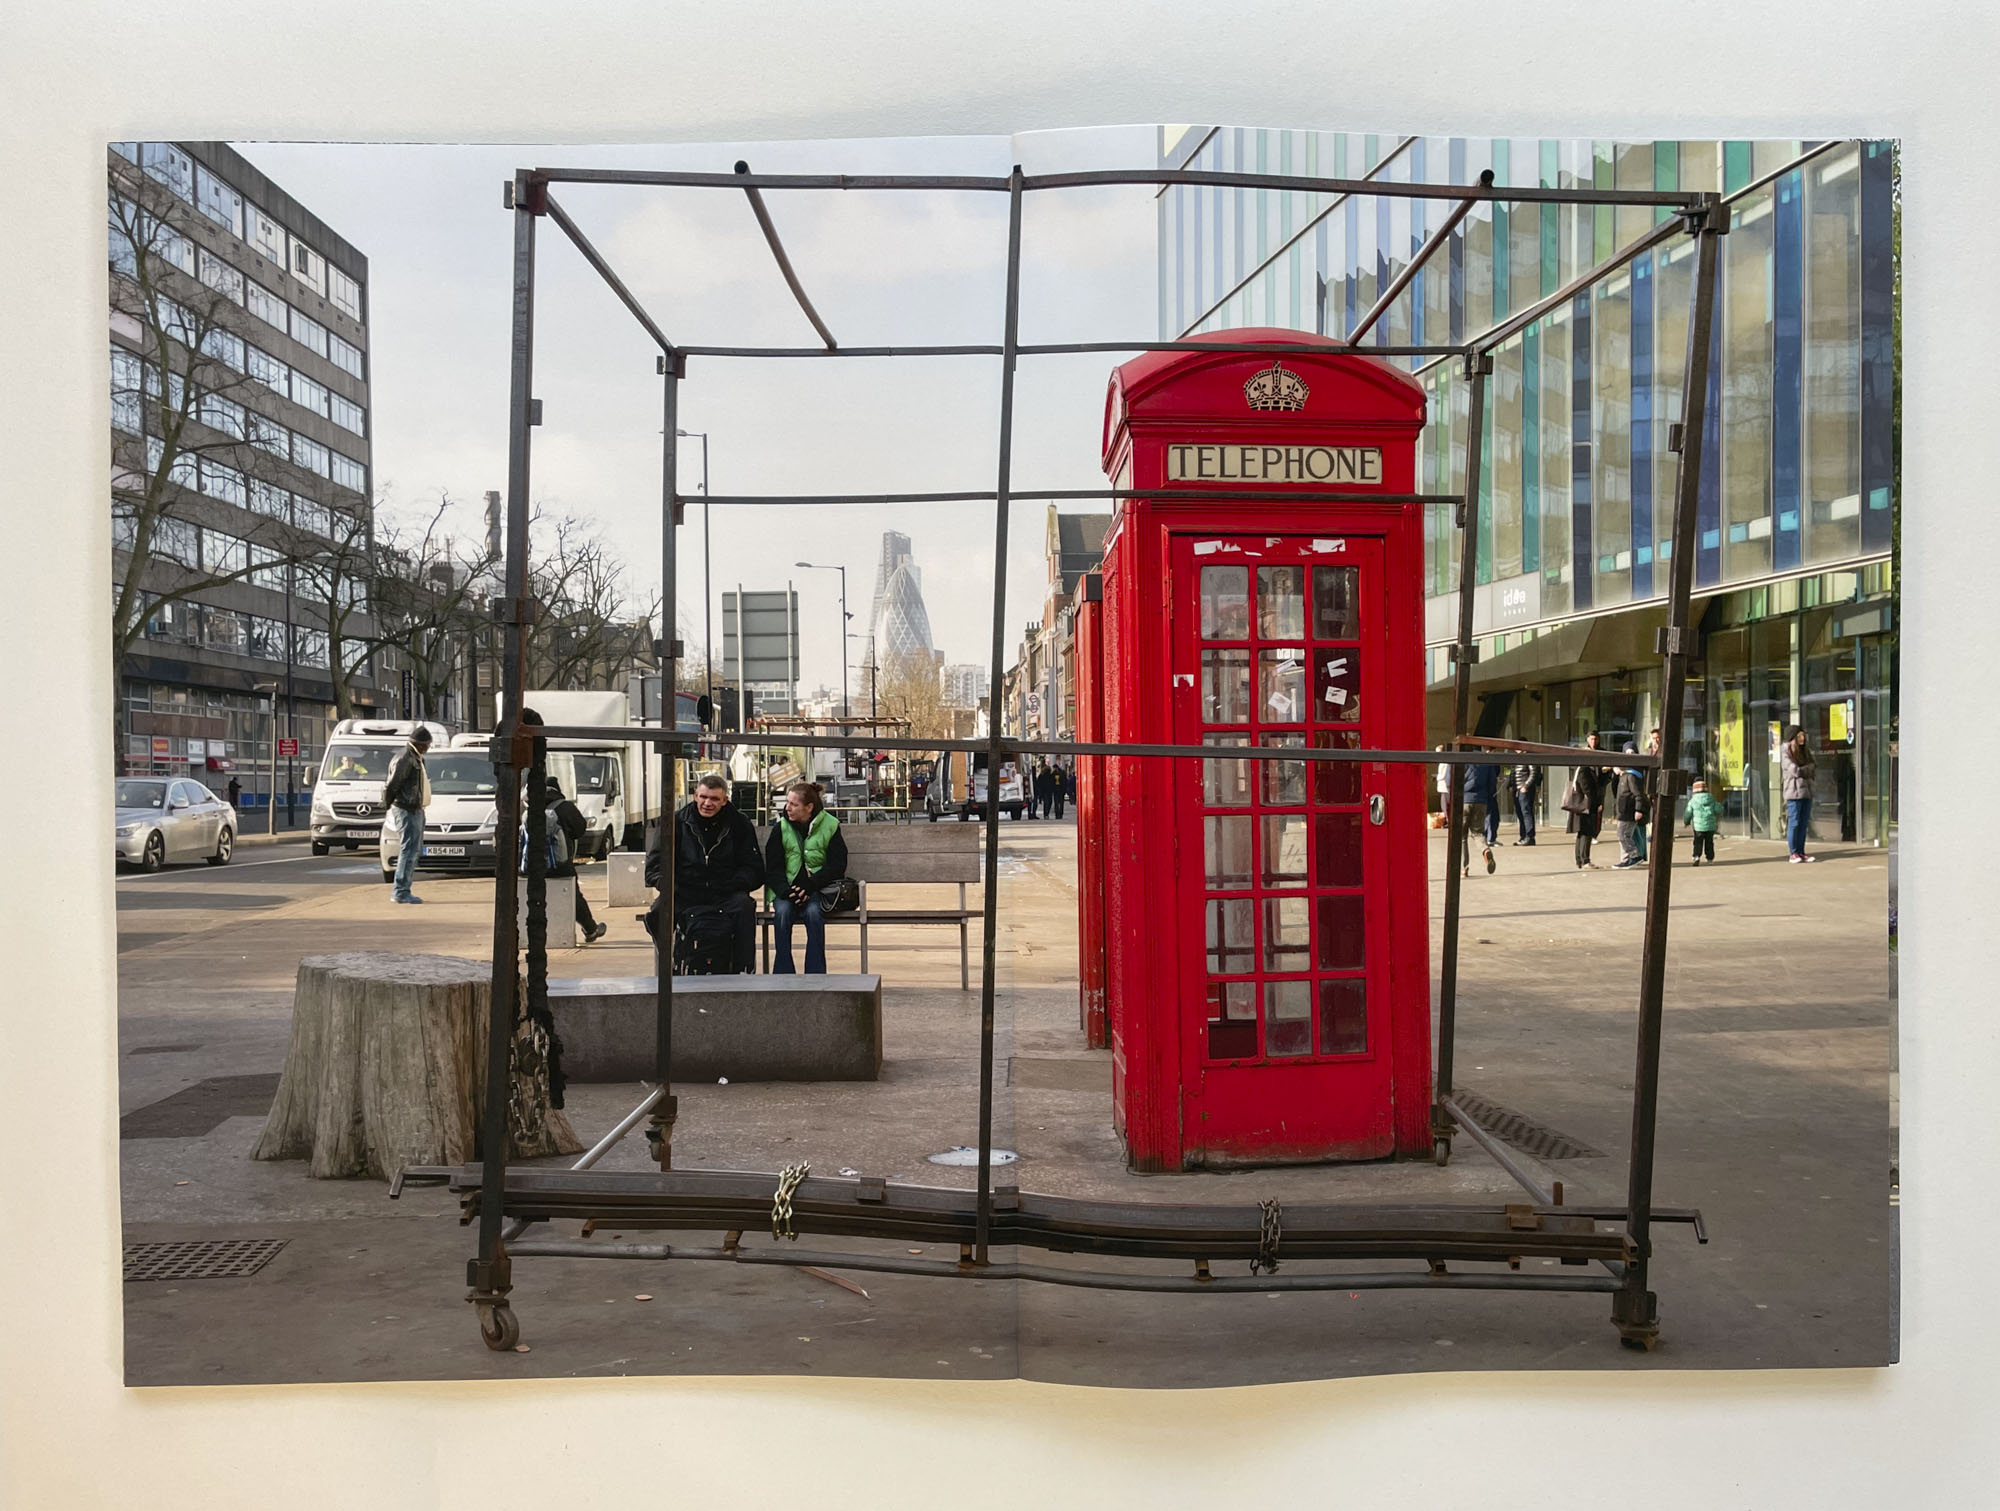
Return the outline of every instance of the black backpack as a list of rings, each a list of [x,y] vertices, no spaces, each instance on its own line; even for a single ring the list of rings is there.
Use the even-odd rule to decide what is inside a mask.
[[[693,907],[683,913],[676,926],[674,945],[674,972],[679,975],[727,975],[736,973],[736,920],[729,911],[718,907]]]

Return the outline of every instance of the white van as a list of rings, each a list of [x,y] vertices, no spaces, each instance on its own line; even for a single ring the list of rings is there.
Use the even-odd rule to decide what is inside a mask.
[[[337,845],[353,852],[365,845],[379,846],[385,811],[382,788],[413,733],[420,727],[430,730],[434,750],[446,745],[450,735],[441,724],[412,721],[349,719],[339,721],[328,739],[319,776],[313,788],[310,815],[312,854],[324,855]]]
[[[446,749],[433,748],[425,759],[432,797],[424,815],[423,847],[417,863],[420,870],[491,871],[496,867],[497,779],[485,737],[460,736]],[[382,830],[380,852],[383,881],[392,883],[401,847],[401,826],[392,823]]]
[[[931,822],[954,815],[961,821],[984,817],[988,785],[988,754],[984,752],[968,753],[955,750],[941,752],[934,763],[933,774],[925,792],[924,807]],[[1000,809],[1018,822],[1022,817],[1026,798],[1024,777],[1018,763],[1010,759],[1002,761],[998,800]]]

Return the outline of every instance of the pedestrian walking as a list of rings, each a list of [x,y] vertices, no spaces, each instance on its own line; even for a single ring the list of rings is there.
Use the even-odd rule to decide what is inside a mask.
[[[816,783],[798,782],[787,788],[784,817],[772,826],[764,857],[768,899],[772,906],[777,936],[773,975],[796,974],[792,943],[794,925],[803,921],[806,934],[804,974],[826,974],[824,889],[846,876],[847,850],[836,817],[824,807],[822,790]]]
[[[1721,814],[1720,806],[1714,796],[1708,792],[1705,781],[1695,780],[1685,808],[1685,818],[1692,835],[1692,865],[1699,866],[1705,858],[1712,865],[1715,860],[1714,842]]]
[[[232,775],[227,785],[227,799],[232,807],[240,806],[241,786],[239,779]]]
[[[1058,821],[1064,818],[1066,805],[1069,795],[1067,774],[1059,764],[1051,767],[1050,778],[1050,792],[1054,807],[1054,816]]]
[[[1648,858],[1650,811],[1643,790],[1637,816],[1636,847],[1639,860],[1644,863]],[[1649,754],[1658,757],[1661,750],[1660,731],[1656,728],[1649,733],[1647,748]]]
[[[547,778],[543,800],[547,857],[545,874],[548,879],[578,879],[575,858],[578,845],[589,832],[589,822],[575,803],[569,800],[556,779]],[[574,916],[584,943],[593,943],[607,932],[608,925],[595,919],[579,882],[574,888]],[[527,831],[522,825],[521,873],[526,875]]]
[[[1817,857],[1805,854],[1804,848],[1811,817],[1816,761],[1803,728],[1794,724],[1780,753],[1781,782],[1786,818],[1786,836],[1790,862],[1794,864],[1816,861]]]
[[[1062,785],[1061,794],[1064,800],[1073,809],[1077,801],[1077,792],[1076,773],[1073,764],[1062,768],[1061,773]]]
[[[661,890],[669,845],[674,872],[674,913],[671,923],[677,939],[676,958],[685,973],[711,975],[754,972],[756,954],[756,905],[750,894],[766,885],[764,862],[751,821],[730,802],[728,780],[713,770],[698,778],[693,797],[669,823],[659,824],[645,859],[645,882]],[[656,934],[660,924],[657,902],[647,927]]]
[[[1438,808],[1441,815],[1448,814],[1452,780],[1454,767],[1448,763],[1439,763],[1435,784],[1438,797]],[[1440,752],[1446,751],[1448,747],[1441,743],[1435,748]]]
[[[1536,841],[1539,795],[1545,776],[1544,768],[1539,765],[1524,762],[1513,767],[1511,775],[1514,808],[1518,829],[1517,839],[1513,843],[1520,846],[1534,846]]]
[[[423,759],[432,741],[429,730],[420,725],[409,738],[383,788],[383,799],[399,829],[399,848],[393,881],[392,902],[415,905],[424,901],[413,893],[414,872],[423,846],[424,814],[432,794]]]
[[[1575,862],[1577,870],[1594,870],[1599,868],[1591,861],[1591,844],[1600,831],[1603,807],[1603,780],[1606,772],[1593,762],[1576,766],[1560,805],[1569,816],[1565,830],[1575,835]],[[1585,750],[1595,752],[1599,747],[1599,736],[1594,732],[1587,736]]]
[[[1482,836],[1482,856],[1486,872],[1491,875],[1496,869],[1494,850],[1498,836],[1498,790],[1500,767],[1496,764],[1480,764],[1467,766],[1464,779],[1465,815],[1464,845],[1461,858],[1463,875],[1470,875],[1470,854],[1473,826],[1478,823]]]
[[[1635,767],[1619,768],[1615,775],[1614,799],[1617,828],[1621,854],[1613,869],[1630,869],[1642,863],[1640,848],[1642,827],[1639,821],[1644,801],[1644,779],[1642,771]],[[1636,747],[1627,741],[1624,753],[1637,755]]]

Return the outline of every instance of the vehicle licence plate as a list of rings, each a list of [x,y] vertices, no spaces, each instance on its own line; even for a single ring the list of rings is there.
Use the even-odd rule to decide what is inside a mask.
[[[425,845],[423,852],[424,856],[454,857],[463,857],[466,853],[465,846]]]
[[[359,829],[345,831],[345,837],[352,839],[367,839],[371,840],[379,838],[380,830],[368,829]]]

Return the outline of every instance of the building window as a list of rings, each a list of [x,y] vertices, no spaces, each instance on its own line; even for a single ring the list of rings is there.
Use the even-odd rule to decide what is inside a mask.
[[[322,477],[331,477],[330,453],[328,448],[305,436],[294,433],[292,437],[292,458],[300,466]]]
[[[269,483],[253,480],[248,484],[249,507],[254,511],[289,523],[292,516],[292,496],[288,490]]]
[[[246,429],[246,416],[242,406],[212,393],[205,393],[200,397],[199,414],[202,422],[210,428],[239,440],[244,438]]]
[[[196,168],[196,203],[201,212],[240,238],[244,232],[244,200],[230,186],[218,179],[205,168]]]
[[[128,277],[136,277],[137,259],[133,236],[139,225],[139,213],[131,201],[112,193],[107,202],[108,257],[112,268]]]
[[[337,269],[328,268],[329,298],[336,308],[358,323],[362,320],[359,284]]]
[[[144,389],[143,363],[137,355],[118,347],[110,350],[111,374],[112,422],[115,428],[136,435],[143,433]]]
[[[283,299],[251,279],[246,286],[246,303],[251,313],[266,323],[281,331],[288,331],[289,307]]]
[[[253,205],[246,205],[246,219],[250,234],[247,239],[260,254],[280,267],[287,266],[287,235],[277,222]]]
[[[360,349],[343,340],[339,336],[330,334],[328,356],[333,363],[355,378],[365,380],[363,355]]]
[[[201,342],[201,349],[205,355],[240,373],[246,369],[246,348],[242,338],[219,326],[208,329]]]
[[[325,668],[328,664],[328,637],[324,631],[294,625],[293,632],[294,659],[297,664]]]
[[[291,241],[290,270],[295,278],[323,296],[326,292],[326,265],[323,257],[294,236]]]
[[[198,252],[199,277],[202,283],[240,305],[244,302],[244,278],[240,271],[204,249]]]
[[[183,200],[192,201],[194,195],[193,172],[194,165],[188,155],[170,143],[150,142],[142,144],[140,163],[146,173]]]
[[[249,639],[247,617],[234,611],[203,605],[201,617],[200,643],[206,647],[240,654],[246,651]]]
[[[336,452],[329,452],[331,467],[330,475],[333,481],[356,492],[366,492],[366,473],[363,465]]]
[[[140,161],[140,144],[136,142],[113,142],[110,149],[136,166]]]
[[[150,538],[151,554],[156,558],[173,561],[191,568],[198,566],[198,532],[194,525],[185,520],[169,517],[155,519]]]
[[[143,222],[149,250],[184,273],[193,276],[198,269],[195,248],[192,242],[161,222],[149,219]]]
[[[292,338],[322,357],[327,357],[329,332],[324,326],[294,309],[290,311],[289,327]]]
[[[251,345],[247,349],[246,358],[248,375],[276,393],[286,397],[290,397],[290,369],[286,364]]]
[[[247,494],[244,476],[240,471],[205,457],[200,461],[201,491],[214,498],[242,507],[247,506]]]
[[[323,418],[328,417],[329,403],[329,390],[294,369],[291,379],[291,396],[294,402]]]
[[[253,555],[254,564],[249,579],[254,586],[281,592],[286,588],[286,566],[284,558],[256,550]]]
[[[365,414],[361,407],[337,394],[329,394],[329,417],[336,424],[357,435],[365,435]]]
[[[301,495],[293,495],[293,522],[296,527],[322,537],[330,537],[332,532],[330,512],[325,505]]]
[[[290,432],[282,424],[252,411],[246,413],[246,438],[255,446],[271,455],[284,459],[290,459]]]

